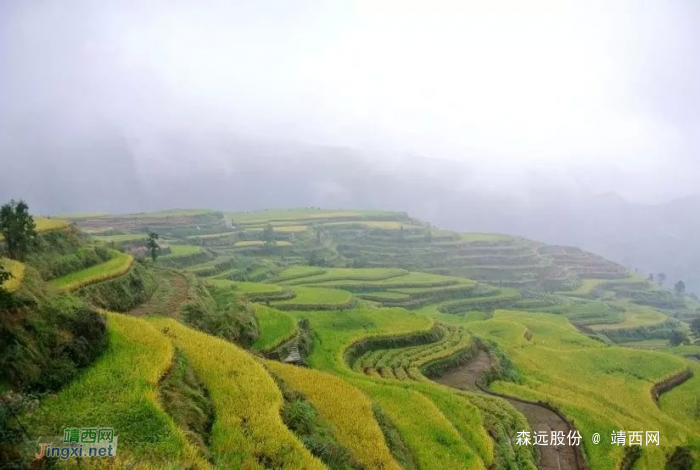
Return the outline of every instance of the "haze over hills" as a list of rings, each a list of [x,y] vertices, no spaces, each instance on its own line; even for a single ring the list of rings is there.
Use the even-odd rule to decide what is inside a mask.
[[[616,193],[596,194],[572,176],[563,175],[557,181],[532,171],[506,189],[495,174],[486,179],[482,168],[455,162],[403,155],[373,159],[374,154],[348,149],[286,143],[266,144],[253,141],[222,139],[206,142],[177,135],[149,145],[114,136],[78,144],[73,141],[51,142],[55,165],[42,165],[49,151],[39,142],[25,160],[9,160],[9,170],[1,175],[0,198],[23,197],[41,213],[98,212],[122,213],[147,211],[168,207],[211,207],[226,210],[251,210],[287,206],[402,210],[451,230],[498,232],[524,236],[549,243],[577,246],[601,254],[645,275],[665,272],[671,284],[682,278],[693,291],[700,291],[700,249],[693,239],[700,226],[695,214],[700,213],[700,195],[656,204],[627,201]],[[23,164],[34,168],[27,181],[13,178]],[[504,181],[513,182],[512,175],[504,175]]]

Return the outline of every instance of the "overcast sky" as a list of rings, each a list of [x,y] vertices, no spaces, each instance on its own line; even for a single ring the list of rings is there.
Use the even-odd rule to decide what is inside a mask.
[[[241,138],[294,141],[355,148],[377,156],[412,154],[460,161],[479,170],[482,181],[521,183],[534,173],[553,181],[571,181],[596,191],[613,190],[635,200],[656,200],[696,193],[700,171],[700,3],[694,0],[566,1],[559,0],[417,1],[413,0],[327,1],[236,1],[170,0],[132,1],[0,0],[0,140],[0,159],[21,158],[23,145],[9,145],[16,134],[44,128],[78,140],[107,129],[116,130],[132,143],[138,166],[168,157],[144,150],[163,132],[181,132],[201,139],[229,134]]]

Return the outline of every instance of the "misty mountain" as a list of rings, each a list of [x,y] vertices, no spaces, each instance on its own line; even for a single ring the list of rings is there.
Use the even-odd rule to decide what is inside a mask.
[[[658,204],[631,203],[615,193],[595,195],[569,181],[545,180],[533,172],[524,190],[506,190],[497,177],[485,184],[477,166],[411,155],[375,156],[368,152],[291,143],[266,143],[221,137],[201,139],[180,135],[164,135],[160,140],[145,142],[113,135],[79,142],[54,138],[39,139],[24,145],[24,160],[9,160],[9,171],[0,174],[0,199],[25,198],[39,213],[94,212],[137,212],[176,207],[206,207],[236,212],[277,207],[315,207],[401,210],[449,230],[498,232],[519,235],[549,243],[572,245],[593,251],[645,274],[666,272],[670,284],[682,278],[691,290],[700,290],[700,248],[693,238],[700,226],[695,214],[700,213],[700,197],[691,197]],[[32,168],[28,175],[22,168]]]

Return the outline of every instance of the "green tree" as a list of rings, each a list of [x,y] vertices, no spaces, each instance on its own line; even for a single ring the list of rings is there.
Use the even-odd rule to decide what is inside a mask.
[[[662,273],[658,273],[657,277],[658,285],[662,287],[667,278],[665,273],[661,272]]]
[[[674,286],[674,290],[676,294],[681,295],[685,294],[686,287],[685,283],[681,280],[679,280]]]
[[[691,330],[699,339],[700,337],[700,318],[696,318],[691,322],[690,326]]]
[[[669,338],[669,344],[672,346],[677,346],[689,342],[689,338],[685,332],[678,330],[673,330]]]
[[[322,241],[323,229],[322,227],[316,224],[313,226],[313,230],[315,234],[316,238],[316,243],[317,245],[321,245]]]
[[[153,262],[157,260],[158,253],[161,249],[157,241],[160,235],[154,232],[149,232],[146,244]]]
[[[262,238],[264,242],[264,247],[269,250],[273,248],[276,245],[274,229],[272,225],[269,222],[263,231]]]
[[[8,257],[17,260],[24,260],[30,249],[35,242],[37,234],[34,219],[29,213],[28,206],[23,200],[18,201],[12,200],[0,208],[0,232],[4,236],[7,249]]]

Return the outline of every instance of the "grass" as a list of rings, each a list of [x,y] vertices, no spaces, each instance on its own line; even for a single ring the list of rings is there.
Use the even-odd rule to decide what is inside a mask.
[[[371,402],[364,393],[339,377],[313,370],[282,364],[278,362],[266,361],[266,366],[283,379],[289,386],[305,395],[318,411],[322,418],[329,422],[339,443],[350,449],[356,459],[368,468],[400,469],[388,449],[381,431],[373,415]]]
[[[114,250],[110,250],[111,259],[104,262],[79,271],[77,271],[50,281],[50,284],[62,292],[71,292],[88,285],[104,281],[126,274],[129,270],[133,262],[133,256]]]
[[[297,266],[292,266],[282,271],[279,276],[269,282],[281,282],[293,279],[299,279],[297,278],[312,276],[325,273],[327,270],[310,266],[299,265],[295,265]]]
[[[253,349],[260,351],[272,350],[294,335],[296,331],[296,322],[288,313],[261,305],[257,304],[254,307],[259,329],[259,336],[252,346]]]
[[[109,341],[107,349],[94,364],[55,396],[42,401],[41,406],[22,419],[34,436],[58,436],[63,434],[63,429],[69,427],[106,426],[113,427],[115,436],[119,438],[118,466],[139,465],[157,467],[172,467],[176,465],[205,467],[206,464],[177,428],[173,421],[164,411],[158,400],[158,382],[171,365],[174,350],[170,341],[152,326],[144,321],[133,317],[107,313]]]
[[[498,311],[491,320],[470,323],[468,328],[479,336],[495,340],[506,352],[521,373],[522,383],[496,382],[491,386],[499,392],[535,400],[549,401],[559,407],[569,418],[574,419],[582,437],[591,468],[611,468],[619,466],[624,450],[613,446],[605,439],[597,446],[591,444],[590,437],[594,432],[609,436],[613,430],[659,430],[663,438],[663,447],[647,447],[643,451],[641,468],[664,468],[665,452],[670,446],[685,443],[694,431],[661,411],[653,402],[650,391],[654,384],[683,370],[687,362],[671,355],[604,345],[579,333],[562,316],[524,312]],[[523,334],[527,329],[533,334],[528,341]]]
[[[1,287],[9,292],[15,292],[21,286],[25,271],[25,265],[18,261],[7,258],[0,258],[0,264],[11,274],[11,278],[0,285]]]
[[[187,355],[191,367],[208,390],[215,409],[215,418],[211,432],[210,447],[217,465],[226,468],[259,468],[262,462],[269,468],[324,469],[323,465],[301,444],[283,423],[280,414],[283,398],[274,381],[259,362],[242,349],[229,342],[193,330],[172,319],[155,318],[151,321],[171,339],[177,347]]]

